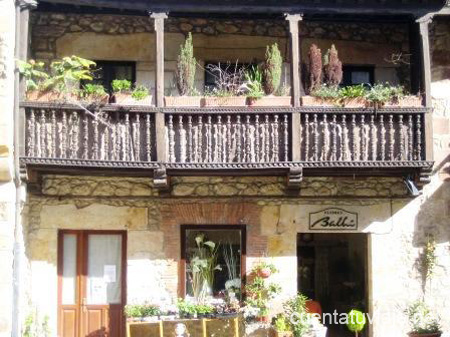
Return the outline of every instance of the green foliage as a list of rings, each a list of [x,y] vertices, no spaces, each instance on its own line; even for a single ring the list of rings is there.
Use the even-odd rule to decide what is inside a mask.
[[[426,278],[427,279],[431,278],[434,272],[435,267],[437,263],[436,248],[436,242],[434,238],[430,235],[427,236],[427,241],[423,254],[423,261],[422,261],[425,272]]]
[[[295,337],[301,337],[308,332],[309,328],[309,323],[307,319],[306,319],[308,315],[306,307],[306,302],[308,298],[300,293],[299,292],[296,296],[286,301],[283,305],[284,311],[287,318],[296,317],[296,324],[291,323],[290,321],[291,329],[293,332]]]
[[[180,46],[180,53],[178,57],[177,63],[176,74],[176,81],[178,90],[181,96],[186,95],[191,93],[194,89],[194,85],[196,69],[197,62],[194,56],[192,36],[190,32],[184,44]]]
[[[244,77],[245,75],[245,84],[244,84],[247,89],[247,97],[253,98],[256,99],[260,98],[264,96],[263,83],[263,74],[259,68],[254,66],[249,70],[246,71]]]
[[[50,90],[54,90],[60,92],[65,92],[73,90],[77,83],[82,80],[91,81],[93,78],[93,67],[97,64],[94,62],[74,55],[70,57],[65,57],[60,60],[52,62],[50,66],[52,75],[45,83],[45,87]]]
[[[125,313],[127,317],[138,318],[149,317],[161,315],[161,311],[159,307],[160,306],[148,304],[143,304],[141,305],[126,305],[125,308]]]
[[[290,331],[290,328],[288,320],[284,315],[285,314],[278,314],[273,323],[274,327],[277,332],[286,332]]]
[[[347,86],[340,89],[339,92],[339,98],[344,99],[362,98],[366,96],[367,92],[367,91],[366,87],[362,84],[359,85]]]
[[[321,98],[325,100],[337,100],[340,96],[340,92],[339,88],[335,86],[331,86],[324,84],[322,84],[318,89],[314,90],[311,94],[312,96]]]
[[[107,94],[104,87],[102,85],[89,83],[85,85],[84,84],[83,88],[80,93],[80,96],[87,99],[95,101],[103,99]]]
[[[111,84],[113,92],[116,93],[129,92],[131,89],[132,83],[130,82],[132,81],[115,79],[116,80],[113,80]]]
[[[380,84],[376,84],[370,88],[366,95],[366,99],[370,102],[377,104],[383,104],[391,100],[392,98],[392,90],[390,86],[388,85]]]
[[[261,277],[259,276],[254,276],[253,280],[247,284],[246,289],[245,287],[247,296],[245,302],[247,306],[253,307],[258,309],[258,316],[267,316],[269,309],[269,303],[276,295],[280,293],[281,289],[279,285],[274,283],[270,283]]]
[[[201,315],[208,314],[212,314],[214,311],[215,310],[213,306],[205,304],[197,304],[195,307],[196,312]]]
[[[408,317],[412,331],[410,332],[422,334],[429,333],[435,333],[440,332],[440,324],[438,318],[434,316],[430,309],[424,302],[419,300],[410,304],[406,309],[405,312]]]
[[[279,87],[274,94],[274,95],[279,96],[290,96],[291,92],[291,87],[289,85],[283,84],[279,86]]]
[[[252,272],[256,274],[262,270],[266,269],[270,270],[271,274],[278,272],[278,270],[273,263],[269,263],[264,261],[262,261],[258,263],[252,268]]]
[[[143,100],[149,96],[149,90],[144,86],[138,86],[133,90],[131,94],[132,98],[136,100],[136,101],[140,101]]]
[[[196,304],[183,299],[178,299],[177,304],[178,305],[176,305],[179,312],[179,315],[182,317],[190,315],[195,315],[197,312],[197,308]]]
[[[262,75],[262,82],[264,91],[266,95],[270,95],[274,93],[278,88],[280,86],[283,60],[279,49],[277,43],[272,44],[274,45],[267,46],[264,63]],[[249,97],[254,97],[253,95]]]
[[[347,325],[348,329],[352,332],[357,333],[361,332],[364,328],[366,323],[366,318],[364,314],[360,311],[354,309],[349,312],[348,317],[348,321]]]
[[[17,63],[19,71],[25,79],[26,83],[26,90],[28,91],[37,90],[43,82],[44,80],[49,78],[49,76],[44,70],[44,62],[37,62],[34,60],[30,60],[27,62],[19,60],[18,59]]]
[[[37,312],[36,313],[32,313],[27,316],[25,320],[22,333],[22,337],[50,337],[49,317],[45,316],[41,319],[39,319]]]

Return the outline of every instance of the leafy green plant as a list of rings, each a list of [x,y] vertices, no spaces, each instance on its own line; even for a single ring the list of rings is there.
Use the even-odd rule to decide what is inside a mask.
[[[136,101],[140,101],[143,100],[149,96],[149,91],[146,87],[142,86],[138,86],[133,90],[131,94],[132,98],[136,100]]]
[[[127,317],[135,318],[139,318],[157,316],[161,315],[161,311],[158,305],[147,304],[144,304],[140,305],[129,305],[125,306],[125,313]]]
[[[273,324],[274,327],[277,332],[286,332],[290,331],[290,328],[288,320],[283,314],[280,314],[274,319]]]
[[[197,308],[196,304],[186,300],[182,299],[178,299],[178,300],[176,305],[180,316],[182,317],[191,316],[197,314]]]
[[[295,325],[293,320],[289,321],[291,329],[293,332],[295,337],[301,337],[308,332],[309,328],[309,323],[307,319],[308,315],[306,307],[306,302],[308,298],[300,293],[299,292],[296,296],[286,301],[283,305],[284,311],[287,318],[296,317]]]
[[[246,87],[247,91],[247,97],[249,97],[254,99],[258,99],[264,96],[263,83],[263,74],[259,68],[254,66],[251,69],[246,71],[244,77],[245,75],[245,81],[244,86]]]
[[[194,57],[192,36],[190,32],[184,44],[180,46],[180,53],[178,57],[175,77],[176,77],[177,88],[181,96],[189,94],[193,91],[194,87],[196,68],[197,63],[195,57]]]
[[[436,248],[436,242],[433,236],[429,235],[427,237],[427,242],[424,249],[423,256],[423,266],[425,271],[426,279],[430,279],[434,273],[434,270],[437,263]]]
[[[48,78],[46,82],[44,83],[46,88],[50,90],[54,90],[60,92],[67,92],[73,90],[80,80],[91,81],[93,78],[93,67],[97,64],[94,62],[74,55],[70,57],[65,57],[60,60],[52,62],[50,66],[52,76]]]
[[[408,317],[411,328],[413,333],[423,334],[430,333],[436,333],[440,332],[441,326],[438,318],[433,314],[428,306],[422,301],[418,300],[418,301],[412,303],[406,308],[405,312]]]
[[[127,80],[122,80],[116,79],[111,82],[111,86],[114,93],[118,93],[129,92],[131,89],[132,84],[131,81]]]
[[[348,320],[347,327],[351,332],[355,333],[355,337],[358,337],[358,334],[364,329],[366,322],[366,318],[364,314],[360,311],[354,309],[349,312],[348,316]]]
[[[386,103],[392,99],[392,90],[390,86],[388,85],[380,84],[376,84],[369,89],[366,95],[366,100],[372,103],[373,103],[378,106],[382,105]]]
[[[282,68],[283,61],[281,53],[276,42],[272,46],[267,46],[266,50],[265,59],[261,76],[262,76],[261,80],[265,94],[270,95],[276,91],[280,85],[281,80]]]
[[[38,62],[34,60],[30,60],[27,62],[19,60],[18,59],[17,63],[19,71],[25,79],[26,83],[26,90],[29,91],[37,90],[42,84],[44,80],[49,78],[49,76],[44,70],[44,62]]]
[[[258,262],[254,267],[253,265],[252,271],[254,274],[258,274],[261,271],[265,270],[269,270],[271,274],[278,272],[278,270],[274,264],[263,261],[260,261],[262,262]]]
[[[318,89],[314,90],[311,94],[312,96],[320,98],[326,100],[335,100],[339,99],[340,95],[340,92],[338,87],[334,86],[330,86],[326,84],[322,84]]]
[[[103,99],[107,94],[104,87],[102,85],[89,83],[83,86],[83,88],[80,93],[82,97],[91,100],[95,101]]]
[[[204,304],[197,304],[195,307],[197,314],[202,315],[211,314],[214,312],[214,308],[212,305]]]
[[[50,337],[49,317],[45,316],[41,319],[39,319],[37,311],[35,313],[31,313],[26,317],[23,328],[22,337]]]
[[[245,302],[246,305],[250,307],[257,308],[258,313],[258,317],[263,317],[268,315],[269,311],[269,302],[281,291],[281,287],[277,284],[268,282],[263,278],[259,276],[254,276],[252,280],[248,283],[245,289],[247,296]]]
[[[347,86],[340,89],[339,92],[339,96],[342,100],[343,99],[364,98],[366,96],[367,92],[367,91],[366,87],[362,84],[359,85]]]
[[[276,96],[290,96],[291,91],[291,87],[290,86],[286,84],[281,84],[274,94]]]

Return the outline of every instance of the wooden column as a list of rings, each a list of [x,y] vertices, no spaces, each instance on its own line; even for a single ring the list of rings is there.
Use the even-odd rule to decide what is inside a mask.
[[[429,108],[425,116],[425,160],[433,160],[433,140],[432,115],[431,76],[431,64],[429,38],[429,25],[432,20],[432,15],[427,15],[416,20],[419,25],[420,38],[421,72],[421,87],[424,93],[424,102],[426,107]]]
[[[300,107],[301,91],[300,82],[300,59],[299,36],[299,23],[302,19],[302,14],[286,14],[286,19],[289,23],[291,46],[291,75],[292,91],[293,107]],[[291,161],[297,162],[301,160],[301,141],[300,137],[301,131],[301,120],[299,111],[295,111],[292,113],[291,144]]]
[[[167,17],[167,13],[151,13],[150,16],[154,21],[154,25],[156,37],[156,65],[155,78],[156,82],[155,89],[155,97],[156,107],[164,107],[164,21]],[[166,162],[167,160],[166,141],[165,132],[165,121],[164,112],[158,111],[155,115],[156,145],[157,161],[162,162]]]

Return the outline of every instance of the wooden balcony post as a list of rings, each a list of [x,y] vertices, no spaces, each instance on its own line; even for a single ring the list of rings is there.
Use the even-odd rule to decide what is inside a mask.
[[[300,99],[301,91],[300,87],[301,83],[300,78],[300,57],[299,34],[299,22],[302,21],[302,14],[286,14],[286,19],[289,23],[290,38],[291,52],[291,78],[292,88],[293,102],[293,106],[296,107],[300,106]]]
[[[431,109],[432,107],[431,84],[431,63],[430,56],[429,33],[429,25],[432,20],[433,15],[427,15],[416,20],[419,25],[420,38],[421,68],[421,87],[424,92],[425,107],[429,108],[425,116],[425,160],[433,160],[433,141],[432,118],[432,113]]]
[[[291,46],[291,81],[292,85],[293,107],[300,107],[301,90],[300,71],[300,57],[299,34],[299,23],[302,19],[302,14],[286,14],[286,19],[289,23]],[[301,141],[300,137],[301,129],[301,123],[300,112],[296,111],[292,113],[291,151],[292,161],[296,162],[301,160],[301,147],[300,145]]]
[[[156,65],[155,78],[156,82],[155,91],[155,97],[156,107],[164,107],[164,21],[167,17],[167,13],[151,13],[150,16],[154,21],[154,25],[156,37]],[[158,111],[155,115],[156,145],[157,161],[162,162],[167,162],[165,128],[165,120],[163,112]]]

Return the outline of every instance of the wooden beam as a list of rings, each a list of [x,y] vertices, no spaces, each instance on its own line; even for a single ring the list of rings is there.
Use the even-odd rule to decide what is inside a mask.
[[[431,61],[430,56],[429,33],[429,25],[434,15],[427,15],[416,20],[419,25],[420,39],[421,44],[420,48],[421,54],[421,67],[422,65],[421,87],[424,92],[424,98],[425,106],[430,109],[425,115],[425,160],[433,160],[433,145],[432,112],[431,80]]]
[[[155,89],[155,102],[157,107],[164,107],[164,21],[167,17],[167,13],[150,13],[150,17],[154,20],[154,25],[156,37],[156,65],[155,78],[156,82]],[[165,117],[163,112],[159,111],[155,113],[156,146],[157,157],[157,161],[162,162],[166,162],[167,160],[166,139],[165,134]]]

